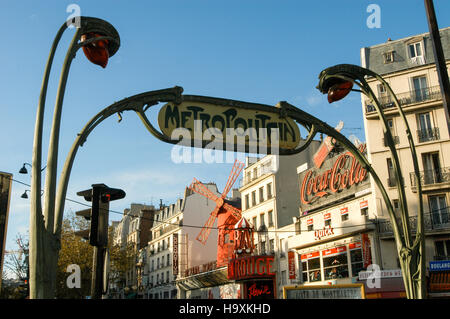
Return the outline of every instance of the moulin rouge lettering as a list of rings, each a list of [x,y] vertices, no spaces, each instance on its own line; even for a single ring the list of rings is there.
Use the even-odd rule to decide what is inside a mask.
[[[263,289],[258,289],[255,283],[248,288],[248,296],[250,300],[253,297],[257,297],[266,294],[266,295],[270,295],[272,293],[267,285],[265,285],[261,287]]]
[[[364,181],[367,176],[367,172],[350,152],[346,152],[338,157],[331,169],[326,170],[325,172],[316,175],[315,171],[309,170],[304,177],[301,188],[301,200],[303,204],[311,204],[312,199],[327,196],[331,193],[335,193]],[[362,154],[365,151],[366,145],[364,144],[359,148]]]

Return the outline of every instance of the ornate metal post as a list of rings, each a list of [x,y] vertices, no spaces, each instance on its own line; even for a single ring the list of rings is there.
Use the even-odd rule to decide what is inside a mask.
[[[80,24],[77,28],[65,58],[58,89],[50,140],[48,158],[45,193],[45,203],[44,212],[42,212],[41,193],[41,178],[40,174],[42,163],[42,137],[45,103],[50,72],[55,52],[62,35],[68,26],[67,21],[61,26],[53,42],[45,70],[40,95],[36,118],[32,159],[31,203],[30,216],[30,298],[53,298],[55,290],[55,277],[60,240],[54,233],[55,192],[60,124],[63,99],[71,62],[79,48],[104,41],[108,42],[107,48],[109,56],[113,56],[120,46],[120,39],[116,30],[107,22],[96,18],[80,17]],[[80,42],[81,35],[96,34],[93,38]]]
[[[397,245],[397,249],[401,266],[407,297],[421,299],[426,297],[425,268],[425,245],[422,191],[420,181],[417,186],[417,192],[419,207],[417,218],[418,222],[414,241],[413,242],[409,222],[409,216],[403,178],[399,161],[393,138],[382,109],[373,91],[372,91],[365,78],[369,76],[374,78],[381,82],[386,88],[392,97],[399,113],[406,127],[406,133],[410,147],[416,180],[419,181],[419,170],[416,151],[410,129],[405,115],[394,93],[388,84],[376,73],[366,69],[353,65],[343,64],[331,67],[322,71],[319,76],[320,81],[317,88],[323,93],[342,95],[339,99],[343,97],[351,90],[351,86],[345,86],[346,83],[356,84],[360,88],[360,92],[366,95],[374,104],[377,112],[382,124],[384,135],[392,157],[395,175],[397,182],[397,188],[399,196],[401,228],[397,226],[397,220],[389,198],[385,192],[384,188],[378,178],[371,172],[373,178],[381,192],[385,201],[393,228],[394,235]]]

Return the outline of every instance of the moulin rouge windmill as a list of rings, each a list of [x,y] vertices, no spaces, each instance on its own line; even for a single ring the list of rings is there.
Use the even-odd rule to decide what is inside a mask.
[[[220,197],[211,192],[208,188],[195,178],[194,179],[189,188],[193,191],[198,193],[206,197],[211,200],[215,201],[216,205],[215,209],[212,211],[209,217],[196,239],[205,245],[212,228],[216,220],[218,221],[218,235],[217,258],[217,268],[227,264],[228,260],[232,256],[234,247],[234,231],[233,226],[242,218],[241,210],[226,202],[226,197],[231,189],[243,168],[244,164],[235,159],[233,167],[223,191]]]

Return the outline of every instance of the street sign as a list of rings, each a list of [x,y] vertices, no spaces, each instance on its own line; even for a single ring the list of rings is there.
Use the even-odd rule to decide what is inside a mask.
[[[197,147],[198,141],[201,148],[203,142],[208,143],[214,141],[227,146],[222,149],[233,151],[240,147],[252,145],[263,145],[268,149],[274,145],[279,148],[292,150],[298,146],[300,141],[300,131],[295,121],[290,118],[280,116],[279,109],[272,106],[218,98],[184,95],[182,103],[169,102],[162,107],[158,116],[158,124],[163,134],[171,140],[179,139],[180,135],[187,132],[190,138],[185,141],[180,141],[182,145]],[[275,136],[271,136],[272,130],[277,130],[277,141],[273,140]]]

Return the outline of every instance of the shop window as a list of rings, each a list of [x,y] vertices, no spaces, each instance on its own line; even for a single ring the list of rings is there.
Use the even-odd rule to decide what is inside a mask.
[[[302,274],[303,282],[314,282],[321,281],[322,279],[321,273],[320,256],[318,251],[314,253],[302,255],[301,261],[302,263]]]
[[[363,262],[362,249],[360,248],[355,248],[357,249],[350,250],[351,267],[352,271],[352,275],[353,277],[358,276],[358,273],[363,270],[364,270]]]
[[[344,253],[331,256],[323,258],[323,264],[324,268],[325,280],[341,278],[345,278],[349,277],[347,261],[347,254],[345,251]]]

